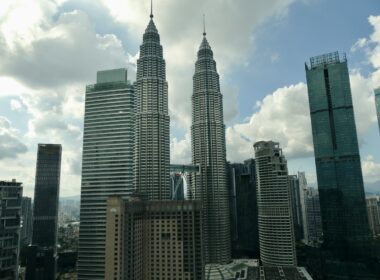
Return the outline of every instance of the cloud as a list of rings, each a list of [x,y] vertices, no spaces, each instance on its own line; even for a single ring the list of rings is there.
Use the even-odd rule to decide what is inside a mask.
[[[269,140],[278,141],[283,149],[285,154],[288,158],[297,157],[304,157],[311,156],[313,151],[311,135],[311,127],[306,85],[302,83],[280,88],[271,94],[266,96],[263,100],[258,103],[258,110],[251,115],[248,122],[234,125],[226,129],[227,153],[227,159],[233,161],[240,161],[253,156],[253,150],[252,146],[254,142],[262,140]]]
[[[373,156],[372,155],[368,155],[363,161],[362,159],[362,165],[363,177],[365,178],[366,182],[372,183],[373,182],[380,181],[380,163],[376,163]]]
[[[22,137],[18,130],[14,129],[11,125],[11,122],[7,118],[0,116],[0,159],[11,158],[15,158],[19,155],[27,152],[27,146],[19,140],[23,138]]]
[[[23,107],[21,102],[19,100],[15,99],[11,99],[10,102],[10,106],[12,111],[21,111],[22,107]]]
[[[70,12],[59,14],[56,20],[53,20],[54,8],[41,15],[41,20],[33,22],[35,24],[29,26],[27,31],[10,35],[7,27],[13,20],[14,14],[18,14],[17,8],[8,12],[9,16],[0,20],[0,25],[3,29],[0,38],[3,42],[0,46],[0,50],[2,54],[2,62],[0,66],[0,74],[14,77],[28,85],[35,88],[48,87],[55,87],[80,82],[84,84],[92,80],[97,70],[121,67],[126,67],[128,56],[124,51],[121,41],[113,34],[97,34],[88,16],[84,12],[77,10]],[[23,34],[27,39],[21,37]]]
[[[170,145],[171,155],[170,153],[171,159],[171,163],[176,164],[187,164],[191,163],[191,140],[190,133],[186,133],[185,138],[183,139],[179,139],[176,137],[171,136],[171,141]]]

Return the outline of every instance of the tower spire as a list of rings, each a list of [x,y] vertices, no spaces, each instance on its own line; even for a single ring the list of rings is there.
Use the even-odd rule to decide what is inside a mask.
[[[203,14],[203,36],[206,36],[206,31],[205,18],[205,14]]]
[[[153,0],[151,0],[151,7],[150,18],[153,18]]]

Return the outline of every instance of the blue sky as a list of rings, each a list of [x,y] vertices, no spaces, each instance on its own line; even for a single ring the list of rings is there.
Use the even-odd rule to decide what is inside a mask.
[[[222,85],[226,126],[227,156],[230,161],[240,161],[253,156],[252,143],[262,139],[279,141],[287,158],[291,173],[305,170],[310,184],[315,186],[316,182],[304,66],[311,56],[338,50],[347,54],[361,151],[364,178],[369,190],[380,190],[380,139],[375,113],[372,88],[380,85],[380,2],[376,0],[349,1],[331,0],[226,0],[222,2],[217,0],[157,0],[154,4],[155,21],[160,34],[167,66],[167,78],[169,85],[169,106],[171,118],[171,162],[186,163],[190,161],[190,135],[192,78],[197,49],[202,37],[202,13],[206,14],[207,36],[215,55]],[[132,79],[142,35],[149,20],[149,1],[133,0],[106,0],[98,1],[76,0],[52,0],[26,1],[2,1],[0,5],[0,50],[3,55],[0,71],[0,161],[1,179],[16,179],[24,183],[25,194],[33,196],[36,151],[37,143],[63,143],[63,155],[61,195],[66,196],[79,194],[84,95],[85,85],[95,83],[96,71],[111,68],[128,67]]]

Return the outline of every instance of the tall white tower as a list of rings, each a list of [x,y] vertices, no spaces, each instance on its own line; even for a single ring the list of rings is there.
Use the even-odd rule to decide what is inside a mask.
[[[160,37],[153,21],[153,14],[151,13],[150,18],[151,18],[143,36],[143,42],[140,48],[140,56],[137,62],[137,71],[135,87],[137,100],[136,105],[136,132],[135,153],[134,157],[135,163],[135,184],[136,190],[144,199],[151,200],[163,200],[170,199],[170,137],[169,126],[170,121],[168,113],[168,87],[166,79],[165,62],[163,58],[163,51],[160,42]]]
[[[261,141],[254,144],[256,168],[257,182],[258,217],[260,256],[264,266],[296,266],[296,261],[295,240],[291,206],[290,190],[288,180],[287,162],[278,143],[270,141]]]
[[[206,33],[204,32],[204,36],[198,52],[198,58],[195,65],[195,73],[193,77],[192,116],[192,162],[200,166],[200,172],[194,175],[191,190],[193,198],[197,199],[202,201],[203,225],[203,239],[205,251],[205,262],[221,264],[230,262],[231,258],[229,214],[227,181],[226,176],[226,162],[225,129],[223,118],[223,106],[222,95],[220,91],[219,76],[217,72],[216,65],[211,48],[206,38]]]

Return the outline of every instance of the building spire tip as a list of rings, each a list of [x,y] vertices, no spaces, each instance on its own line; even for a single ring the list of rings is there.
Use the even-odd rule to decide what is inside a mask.
[[[205,14],[203,14],[203,36],[206,36],[206,31],[205,18]]]
[[[150,18],[153,18],[153,0],[151,0],[151,5]]]

